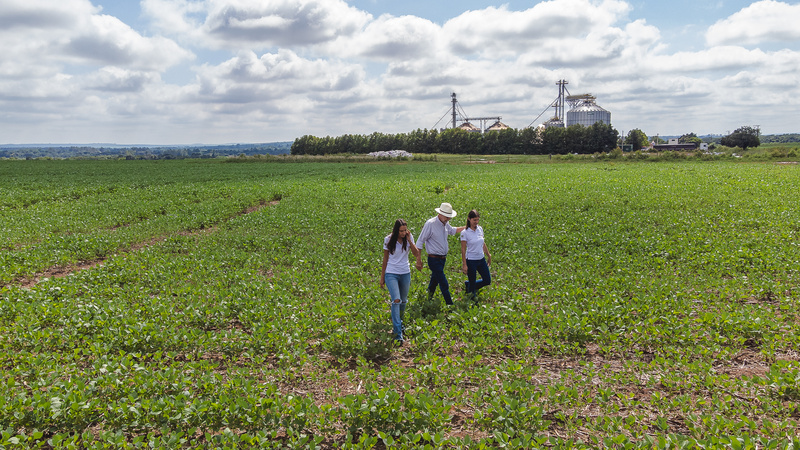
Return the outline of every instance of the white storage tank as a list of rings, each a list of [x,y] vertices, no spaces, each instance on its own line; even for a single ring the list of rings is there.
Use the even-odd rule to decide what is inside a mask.
[[[571,110],[567,112],[567,126],[578,124],[588,127],[592,126],[594,123],[599,122],[609,125],[611,124],[611,113],[595,103],[595,97],[588,95],[583,95],[579,96],[569,96],[568,101],[574,106]]]

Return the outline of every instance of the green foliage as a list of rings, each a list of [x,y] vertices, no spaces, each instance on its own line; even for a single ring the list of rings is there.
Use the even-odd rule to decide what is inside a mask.
[[[233,165],[218,161],[4,161],[0,162],[0,447],[7,448],[601,448],[787,448],[798,443],[800,279],[799,173],[794,165],[745,163],[728,155],[702,157],[677,153],[657,163],[641,151],[621,157],[607,152],[536,164],[380,163],[257,162]],[[491,252],[493,282],[475,303],[465,301],[455,236],[446,268],[456,304],[447,308],[439,294],[427,297],[428,272],[413,270],[404,346],[393,345],[387,292],[378,287],[382,241],[396,218],[404,217],[415,236],[442,200],[462,211],[479,209]]]
[[[276,155],[285,154],[290,151],[291,142],[275,142],[262,144],[236,144],[209,146],[177,147],[160,146],[152,147],[128,147],[118,146],[102,147],[52,146],[32,146],[10,145],[0,146],[0,159],[7,158],[16,159],[105,159],[149,160],[166,159],[205,159],[241,155]]]
[[[323,138],[307,135],[296,139],[291,148],[291,155],[367,154],[373,152],[397,149],[409,151],[414,154],[434,153],[471,155],[564,154],[570,153],[587,154],[609,151],[616,147],[618,132],[609,125],[599,122],[589,127],[574,125],[567,128],[549,128],[542,131],[531,128],[521,130],[509,129],[484,133],[472,132],[457,128],[446,129],[440,132],[436,130],[417,130],[411,133],[391,135],[376,132],[368,136],[360,135],[345,135],[337,137],[328,136]]]
[[[638,129],[630,130],[625,140],[625,144],[629,144],[633,146],[633,150],[636,151],[640,150],[648,145],[649,142],[646,134],[642,131]]]
[[[753,127],[748,126],[744,126],[737,129],[729,135],[722,138],[720,142],[722,145],[730,147],[740,147],[745,151],[751,147],[758,147],[760,144],[759,134],[760,134],[759,130]]]
[[[681,136],[678,140],[679,143],[689,143],[700,144],[704,141],[700,138],[693,132],[691,133],[685,134]]]
[[[788,133],[790,134],[770,135],[761,135],[760,139],[763,144],[778,143],[796,143],[800,142],[800,134],[796,133]]]

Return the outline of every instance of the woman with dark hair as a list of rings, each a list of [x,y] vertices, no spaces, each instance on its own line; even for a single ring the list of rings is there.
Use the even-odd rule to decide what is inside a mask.
[[[468,215],[466,228],[461,233],[462,271],[467,274],[468,279],[465,283],[465,288],[468,298],[476,299],[478,291],[481,288],[491,284],[491,277],[489,266],[491,263],[491,256],[484,240],[484,234],[483,229],[479,224],[480,220],[480,216],[476,210],[471,210]],[[476,273],[480,274],[482,278],[476,280]]]
[[[391,234],[387,235],[384,240],[382,267],[379,287],[388,289],[391,299],[391,318],[396,342],[401,344],[404,340],[402,318],[406,308],[411,279],[410,268],[408,257],[409,252],[413,253],[419,261],[420,251],[416,246],[412,235],[408,230],[406,222],[402,219],[397,219],[395,223]]]

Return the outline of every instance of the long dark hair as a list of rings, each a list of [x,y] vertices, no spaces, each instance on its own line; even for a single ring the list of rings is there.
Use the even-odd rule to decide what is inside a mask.
[[[399,231],[402,226],[407,226],[407,223],[402,219],[397,219],[393,227],[392,233],[387,247],[390,254],[393,254],[397,243],[399,238]],[[407,247],[408,237],[407,233],[402,242],[402,248],[404,252]]]
[[[470,224],[470,219],[478,217],[480,217],[479,213],[474,209],[472,210],[470,210],[468,214],[466,226],[469,229],[471,229]]]

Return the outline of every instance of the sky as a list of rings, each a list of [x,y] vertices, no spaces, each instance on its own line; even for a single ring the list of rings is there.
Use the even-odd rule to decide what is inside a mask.
[[[450,93],[456,93],[462,110],[470,117],[501,117],[504,124],[520,129],[543,122],[555,113],[549,106],[558,95],[557,80],[567,80],[570,94],[594,94],[598,105],[611,112],[612,125],[623,134],[638,128],[649,136],[727,134],[741,126],[759,126],[763,134],[800,133],[800,3],[771,0],[752,1],[702,0],[551,0],[545,1],[403,0],[0,0],[0,144],[55,144],[186,145],[291,141],[303,135],[338,136],[345,134],[399,133],[450,126]]]

